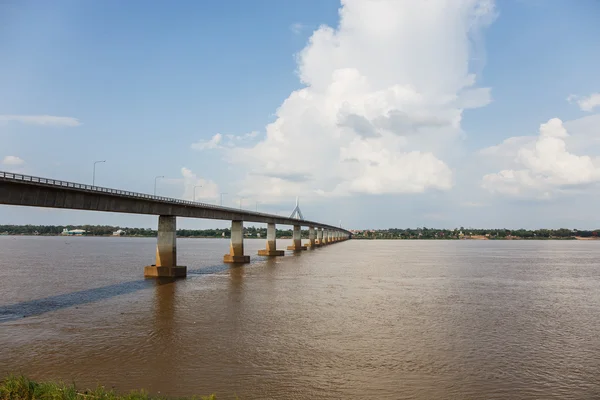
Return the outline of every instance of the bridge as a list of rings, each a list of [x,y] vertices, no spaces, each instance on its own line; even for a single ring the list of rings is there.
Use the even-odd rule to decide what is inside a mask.
[[[0,171],[0,204],[8,205],[124,213],[158,215],[158,226],[156,264],[144,267],[144,277],[186,277],[187,267],[177,265],[176,234],[176,217],[227,220],[231,221],[230,253],[224,255],[224,263],[246,263],[250,261],[250,256],[244,254],[244,245],[243,222],[267,223],[266,249],[259,250],[258,255],[270,257],[284,255],[284,251],[276,249],[276,225],[293,225],[293,244],[287,248],[295,252],[326,245],[349,239],[352,235],[349,231],[327,224],[301,219],[208,204],[127,191]],[[301,227],[309,227],[309,236],[307,244],[303,245],[301,237]]]

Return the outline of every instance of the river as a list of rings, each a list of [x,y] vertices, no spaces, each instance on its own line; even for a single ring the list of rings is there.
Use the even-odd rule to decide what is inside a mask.
[[[62,380],[89,387],[99,384],[121,391],[143,388],[157,395],[182,396],[216,393],[219,399],[345,399],[599,399],[600,395],[600,241],[350,241],[269,260],[253,255],[265,245],[263,240],[246,240],[246,254],[252,255],[252,263],[238,268],[221,263],[229,241],[218,239],[178,239],[179,264],[188,266],[188,278],[169,284],[143,279],[143,266],[154,262],[155,239],[64,237],[4,237],[0,238],[0,376],[19,372],[36,379]],[[282,249],[290,243],[281,239],[277,244]]]

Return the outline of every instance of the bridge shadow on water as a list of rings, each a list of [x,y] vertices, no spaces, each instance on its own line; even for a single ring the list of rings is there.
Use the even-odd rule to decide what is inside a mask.
[[[176,282],[176,280],[165,278],[159,279],[143,279],[115,284],[97,288],[89,289],[17,303],[9,305],[0,306],[0,324],[28,317],[35,316],[62,309],[100,301],[154,287],[158,285],[169,284]],[[226,271],[237,267],[221,264],[190,270],[188,270],[188,278],[210,275]]]

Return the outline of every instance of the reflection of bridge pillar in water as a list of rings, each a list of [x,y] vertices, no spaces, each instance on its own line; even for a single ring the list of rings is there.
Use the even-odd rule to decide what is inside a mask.
[[[245,268],[242,264],[241,266],[236,266],[229,269],[230,284],[229,286],[228,307],[229,309],[226,318],[231,319],[236,325],[241,316],[241,310],[244,308],[239,304],[244,302],[244,288]]]
[[[178,366],[180,363],[178,358],[181,353],[180,345],[177,339],[177,325],[175,321],[176,291],[177,285],[172,279],[166,278],[158,278],[155,282],[154,311],[154,315],[151,338],[153,351],[158,353],[152,357],[156,364],[150,368],[146,368],[147,373],[152,374],[151,379],[155,387],[165,386],[177,381],[179,375]]]

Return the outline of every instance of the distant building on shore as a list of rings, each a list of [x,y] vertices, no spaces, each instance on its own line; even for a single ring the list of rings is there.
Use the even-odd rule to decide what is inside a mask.
[[[116,231],[111,235],[116,236],[124,236],[126,233],[126,231],[120,229]]]
[[[66,236],[82,236],[86,234],[86,231],[81,229],[68,230],[67,228],[64,228],[61,234],[61,235]]]

